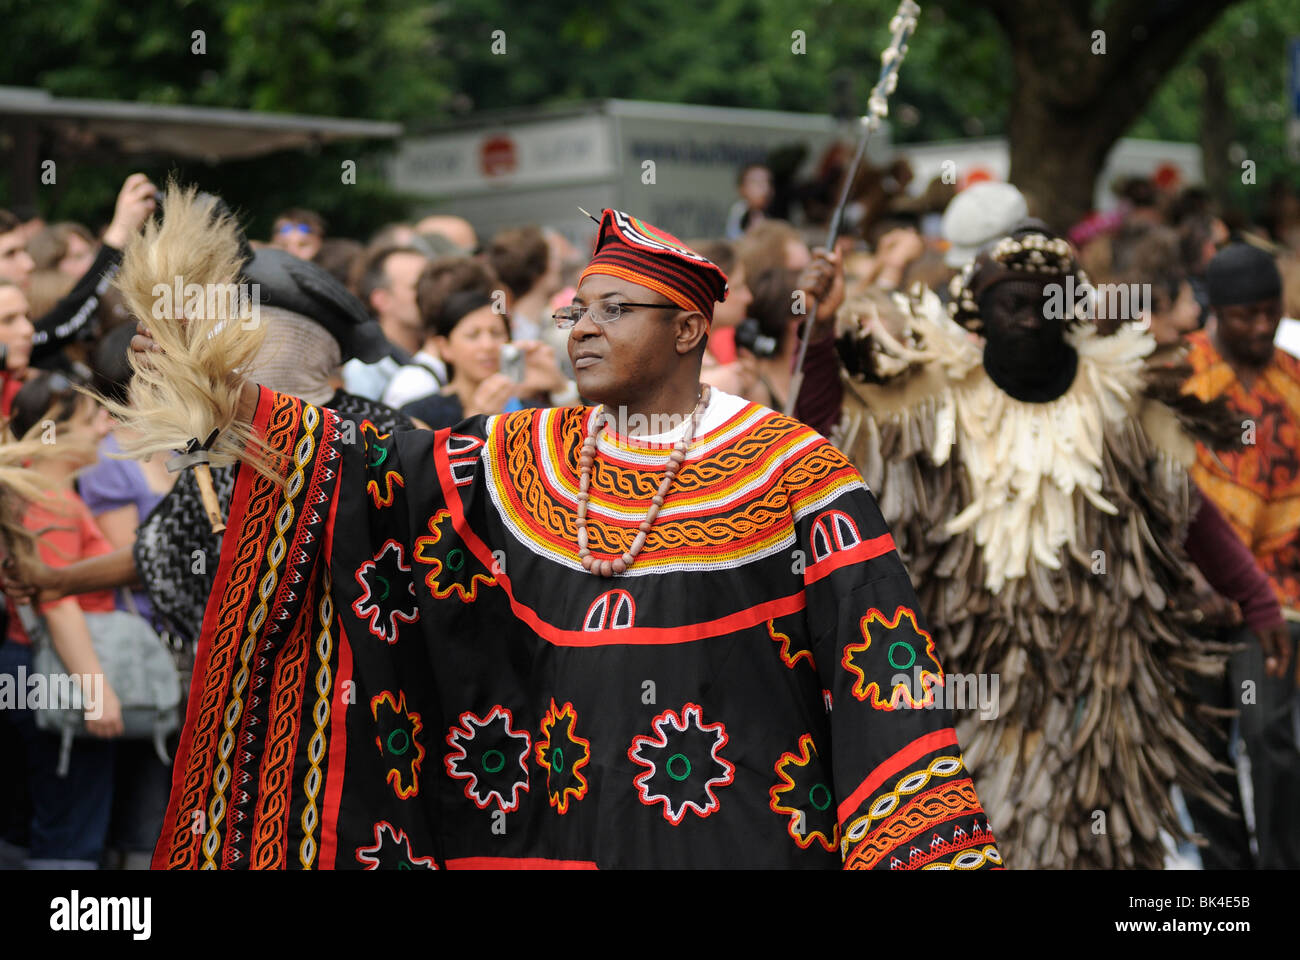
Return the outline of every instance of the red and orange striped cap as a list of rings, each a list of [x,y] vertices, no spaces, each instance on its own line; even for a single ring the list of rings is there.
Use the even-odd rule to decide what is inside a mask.
[[[727,293],[727,277],[717,265],[689,248],[673,235],[620,211],[606,208],[603,212],[594,255],[579,280],[579,284],[591,274],[616,276],[654,290],[685,310],[697,310],[711,322],[715,303],[724,299]]]

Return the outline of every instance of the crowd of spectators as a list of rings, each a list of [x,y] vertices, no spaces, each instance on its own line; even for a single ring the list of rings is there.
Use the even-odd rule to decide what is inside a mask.
[[[364,360],[343,345],[330,387],[394,410],[420,428],[440,429],[473,415],[579,402],[566,349],[567,333],[557,330],[550,316],[572,299],[586,252],[546,225],[520,224],[482,239],[468,220],[444,214],[384,225],[368,238],[332,236],[320,214],[291,208],[275,216],[269,238],[250,241],[254,254],[269,247],[315,264],[351,292],[387,345],[380,358]],[[135,324],[110,285],[126,245],[155,210],[155,184],[136,173],[121,188],[110,223],[98,234],[80,223],[24,222],[0,209],[0,410],[13,442],[51,432],[61,441],[6,466],[30,472],[62,506],[34,504],[6,525],[52,568],[130,547],[140,526],[177,480],[159,458],[144,462],[117,460],[121,441],[102,409],[76,389],[83,385],[122,400],[131,374],[125,348]],[[107,689],[98,715],[70,748],[20,709],[0,709],[0,866],[144,866],[163,815],[169,773],[147,741],[123,739],[124,721]],[[1152,294],[1141,317],[1101,317],[1102,323],[1149,322],[1159,343],[1168,347],[1214,322],[1205,273],[1229,238],[1248,234],[1274,254],[1284,282],[1281,313],[1300,316],[1300,201],[1285,183],[1269,191],[1269,206],[1254,224],[1217,208],[1202,189],[1171,190],[1139,177],[1122,184],[1117,209],[1090,217],[1068,233],[1094,283],[1139,284]],[[940,189],[881,208],[846,234],[836,251],[844,279],[815,307],[796,416],[828,435],[841,414],[835,309],[846,296],[881,298],[922,285],[947,298],[950,281],[979,248],[1037,211],[1011,184],[979,183],[959,192]],[[716,307],[702,377],[716,388],[780,410],[791,401],[804,311],[794,295],[825,229],[775,217],[773,175],[763,164],[750,164],[738,176],[738,197],[722,236],[688,241],[729,275],[728,298]],[[28,618],[6,603],[0,671],[16,679],[31,668],[31,626],[41,625],[72,673],[98,673],[92,630],[96,615],[115,610],[141,617],[171,647],[194,646],[140,589],[41,598]],[[1300,337],[1285,319],[1276,325],[1280,348],[1300,353]]]

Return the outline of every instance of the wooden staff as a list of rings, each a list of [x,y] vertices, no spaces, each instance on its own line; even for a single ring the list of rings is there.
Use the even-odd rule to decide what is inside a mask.
[[[899,67],[908,50],[907,43],[915,29],[921,9],[913,0],[903,0],[890,23],[891,43],[881,54],[882,67],[880,75],[868,98],[868,112],[859,120],[862,128],[856,151],[846,173],[837,205],[830,220],[825,248],[828,253],[833,253],[853,183],[864,159],[871,136],[880,126],[888,113],[888,97],[896,90]],[[804,377],[803,370],[816,311],[815,304],[810,319],[806,321],[801,332],[796,364],[784,410],[785,415],[793,416]]]
[[[196,479],[205,512],[211,525],[211,529],[214,534],[223,532],[226,527],[220,511],[218,500],[213,486],[209,466],[205,464],[200,464],[195,467]]]
[[[212,482],[208,458],[208,454],[220,431],[214,428],[203,443],[196,438],[191,438],[184,452],[177,455],[168,462],[167,467],[170,472],[177,472],[188,467],[193,467],[204,510],[214,534],[223,532],[226,527]]]

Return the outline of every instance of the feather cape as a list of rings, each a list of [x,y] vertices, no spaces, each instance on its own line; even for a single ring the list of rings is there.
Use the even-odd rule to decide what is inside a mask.
[[[1195,448],[1189,424],[1213,431],[1213,411],[1163,403],[1152,383],[1172,384],[1175,376],[1148,368],[1155,341],[1132,326],[1104,338],[1085,326],[1070,335],[1079,355],[1079,374],[1066,394],[1049,404],[1020,403],[996,388],[982,368],[980,350],[929,295],[906,300],[908,354],[882,344],[884,384],[865,384],[846,377],[845,411],[837,438],[876,494],[934,630],[946,672],[998,676],[997,716],[958,710],[958,735],[1011,868],[1160,868],[1165,857],[1160,832],[1183,836],[1169,796],[1173,784],[1223,809],[1225,798],[1211,780],[1218,767],[1201,743],[1202,721],[1186,688],[1187,672],[1219,673],[1228,649],[1195,632],[1192,569],[1182,544],[1199,502],[1186,472]]]

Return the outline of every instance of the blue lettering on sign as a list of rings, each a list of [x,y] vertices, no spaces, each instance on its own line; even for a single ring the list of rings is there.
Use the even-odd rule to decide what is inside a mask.
[[[594,153],[594,145],[587,139],[580,137],[568,137],[548,142],[540,143],[535,147],[537,160],[542,163],[549,164],[558,164],[568,162],[575,163],[589,159]]]
[[[407,161],[412,175],[425,175],[454,174],[459,172],[462,166],[461,158],[457,153],[441,153],[415,154],[410,156]]]
[[[701,142],[693,139],[670,141],[637,140],[629,143],[630,156],[639,163],[647,159],[704,165],[732,167],[766,160],[769,147],[731,143],[723,141]]]

